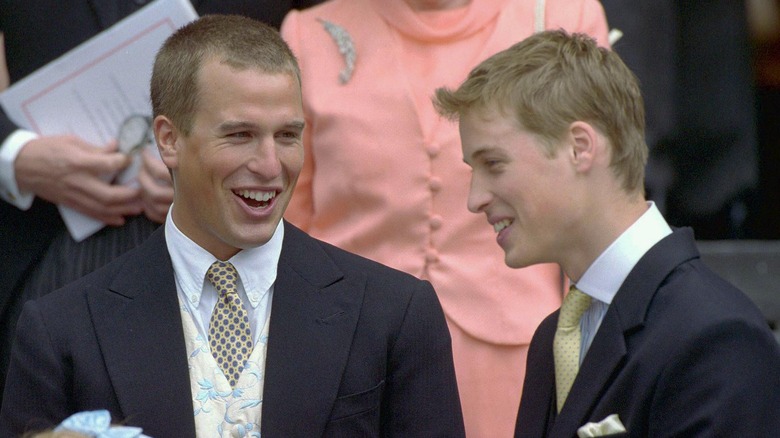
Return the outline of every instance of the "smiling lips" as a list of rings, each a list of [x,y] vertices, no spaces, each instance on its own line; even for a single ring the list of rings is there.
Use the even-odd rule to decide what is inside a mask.
[[[241,197],[244,202],[249,206],[253,208],[262,208],[267,207],[276,196],[278,192],[274,191],[257,191],[243,190],[241,191],[234,192],[237,196]]]

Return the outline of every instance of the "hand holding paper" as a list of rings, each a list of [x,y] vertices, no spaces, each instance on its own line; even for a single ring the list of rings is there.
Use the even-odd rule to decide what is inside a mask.
[[[94,145],[102,145],[114,141],[122,121],[132,114],[151,114],[149,94],[149,80],[155,55],[165,39],[180,26],[196,18],[197,14],[188,0],[156,0],[118,23],[13,85],[0,95],[0,103],[9,117],[18,125],[43,137],[65,135],[77,136]],[[35,188],[35,195],[57,203],[70,235],[79,242],[107,225],[120,225],[124,223],[123,214],[139,214],[144,210],[130,200],[140,194],[137,187],[110,187],[96,178],[95,169],[117,169],[123,166],[103,163],[103,167],[82,169],[80,175],[64,184],[58,182],[47,188],[25,182],[28,188]],[[127,171],[116,183],[131,186],[136,185],[134,172]],[[140,166],[140,160],[136,160],[133,166]],[[78,191],[66,194],[66,189]],[[89,196],[99,196],[90,201]],[[35,157],[41,158],[39,150]]]
[[[135,215],[141,213],[140,190],[135,187],[110,184],[112,177],[130,164],[130,158],[115,151],[115,147],[99,148],[75,136],[64,135],[44,137],[31,141],[21,150],[15,162],[15,174],[20,190],[33,193],[50,202],[65,206],[109,225],[118,226],[125,223],[124,216]]]

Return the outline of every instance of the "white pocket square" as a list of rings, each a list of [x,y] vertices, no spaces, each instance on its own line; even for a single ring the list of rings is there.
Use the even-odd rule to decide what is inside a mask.
[[[577,434],[579,438],[585,438],[596,437],[613,434],[624,432],[627,432],[624,426],[620,420],[618,414],[611,414],[603,420],[597,423],[590,422],[579,428]]]

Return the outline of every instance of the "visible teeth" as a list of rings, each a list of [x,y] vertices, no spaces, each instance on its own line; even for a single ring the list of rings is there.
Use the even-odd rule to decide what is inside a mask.
[[[513,222],[509,219],[505,219],[498,222],[493,225],[494,227],[495,232],[497,233],[501,231],[512,223]]]
[[[265,191],[267,192],[255,191],[244,190],[240,192],[240,196],[245,198],[254,200],[259,201],[266,202],[275,197],[276,193],[275,191]]]

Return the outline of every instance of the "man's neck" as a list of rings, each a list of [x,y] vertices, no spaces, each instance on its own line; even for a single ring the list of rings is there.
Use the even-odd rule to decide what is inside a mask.
[[[600,205],[591,205],[589,212],[589,218],[577,235],[579,240],[572,243],[571,250],[561,263],[562,268],[569,278],[576,282],[593,262],[616,240],[642,216],[648,209],[648,203],[641,194]]]

